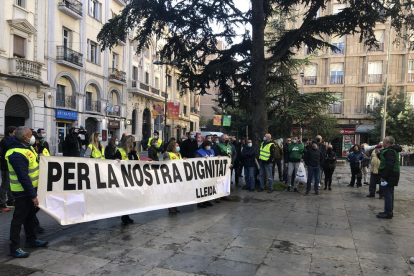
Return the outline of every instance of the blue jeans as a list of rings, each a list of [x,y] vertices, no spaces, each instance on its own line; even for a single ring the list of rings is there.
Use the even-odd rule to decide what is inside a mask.
[[[245,178],[246,188],[250,190],[254,190],[255,188],[255,168],[253,167],[244,167],[244,176]]]
[[[271,163],[267,163],[262,161],[260,161],[260,170],[259,174],[260,186],[261,189],[264,189],[265,181],[264,182],[265,174],[265,172],[268,179],[269,186],[269,190],[273,190],[273,183],[272,168]]]
[[[307,187],[306,191],[309,192],[310,192],[311,188],[312,180],[315,179],[314,184],[314,188],[315,192],[318,192],[318,185],[320,181],[320,167],[308,167],[308,174]]]

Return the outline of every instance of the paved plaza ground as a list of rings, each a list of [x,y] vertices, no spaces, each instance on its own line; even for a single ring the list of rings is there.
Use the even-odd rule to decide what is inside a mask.
[[[305,195],[304,186],[300,186],[300,194],[284,191],[271,194],[243,191],[239,188],[232,192],[231,199],[203,210],[193,206],[180,207],[181,213],[170,215],[166,210],[162,210],[132,215],[135,225],[121,226],[119,218],[115,218],[63,227],[43,212],[39,212],[39,219],[46,232],[39,237],[50,242],[48,249],[30,250],[33,254],[27,259],[13,259],[8,256],[8,233],[12,212],[0,214],[0,275],[42,275],[46,276],[59,275],[167,275],[171,276],[208,275],[260,276],[287,275],[297,276],[346,275],[383,276],[414,275],[414,265],[409,265],[409,258],[414,255],[414,167],[402,167],[401,182],[396,191],[394,218],[390,220],[378,220],[375,215],[383,209],[383,200],[365,197],[368,193],[368,187],[349,188],[350,173],[349,167],[337,167],[334,177],[333,191],[321,191],[321,195]]]

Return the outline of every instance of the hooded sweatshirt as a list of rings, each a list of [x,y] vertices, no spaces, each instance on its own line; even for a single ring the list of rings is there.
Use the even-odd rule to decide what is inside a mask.
[[[15,152],[8,157],[10,165],[13,167],[18,179],[22,186],[25,191],[18,192],[13,192],[14,197],[28,196],[32,199],[37,198],[37,189],[33,187],[32,183],[28,175],[29,173],[28,169],[29,163],[28,159],[20,153]],[[13,136],[9,139],[8,144],[9,149],[18,148],[27,149],[31,150],[30,148],[25,146]]]

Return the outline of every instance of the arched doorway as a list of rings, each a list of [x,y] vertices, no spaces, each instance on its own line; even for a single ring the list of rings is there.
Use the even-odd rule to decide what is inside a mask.
[[[30,117],[30,113],[29,108],[26,101],[23,97],[18,95],[13,95],[15,96],[10,97],[6,104],[5,109],[5,129],[9,126],[17,126],[15,127],[24,126],[28,126],[27,121]]]
[[[151,135],[151,113],[149,109],[147,107],[143,112],[143,119],[142,130],[143,140],[145,141],[149,139]]]
[[[92,117],[90,117],[86,119],[85,123],[85,127],[90,136],[95,132],[97,131],[97,121]]]

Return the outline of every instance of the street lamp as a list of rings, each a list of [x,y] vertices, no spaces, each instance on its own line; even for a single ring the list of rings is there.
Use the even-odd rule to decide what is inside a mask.
[[[176,62],[170,62],[154,61],[153,64],[161,66],[161,71],[164,64],[165,66],[166,64],[165,69],[166,67],[165,74],[165,85],[164,104],[165,104],[164,109],[164,132],[163,130],[164,136],[164,141],[167,142],[167,135],[166,131],[167,123],[167,110],[168,92],[167,94],[168,86],[168,74],[167,69],[168,71],[168,65],[176,66],[179,64]]]
[[[303,94],[304,86],[304,73],[303,68],[300,72],[301,82],[301,90],[300,94],[302,95]],[[299,128],[300,134],[300,141],[302,141],[302,131],[301,122],[299,122],[300,126],[300,130]]]

